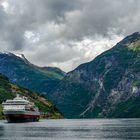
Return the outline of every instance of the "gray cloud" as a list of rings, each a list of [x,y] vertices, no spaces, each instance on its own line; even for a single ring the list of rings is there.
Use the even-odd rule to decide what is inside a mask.
[[[129,34],[139,30],[140,18],[140,7],[139,9],[140,1],[138,0],[72,0],[70,1],[62,0],[1,0],[0,3],[0,50],[6,50],[25,53],[25,56],[34,63],[41,65],[47,65],[58,66],[67,71],[72,69],[77,66],[81,63],[88,61],[94,58],[95,56],[108,49],[123,37]]]

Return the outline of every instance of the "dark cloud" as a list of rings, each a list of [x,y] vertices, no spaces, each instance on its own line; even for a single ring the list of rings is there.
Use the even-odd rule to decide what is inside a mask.
[[[22,52],[32,61],[38,64],[43,65],[52,65],[59,66],[65,69],[65,70],[69,70],[75,67],[79,64],[86,61],[90,60],[103,51],[108,49],[118,41],[124,36],[133,32],[139,31],[140,17],[140,7],[139,9],[140,1],[138,0],[73,0],[68,1],[66,0],[1,0],[0,3],[0,50],[5,50]],[[102,47],[98,46],[102,44]],[[105,41],[101,44],[99,43]]]

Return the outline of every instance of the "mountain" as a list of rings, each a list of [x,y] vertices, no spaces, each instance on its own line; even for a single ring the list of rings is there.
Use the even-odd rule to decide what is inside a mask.
[[[92,61],[81,65],[74,70],[66,74],[66,75],[49,96],[49,99],[51,99],[59,109],[63,113],[65,117],[70,118],[84,118],[107,117],[140,117],[140,57],[140,33],[137,32],[125,38],[111,49],[103,53],[97,57]]]
[[[28,97],[29,99],[35,103],[38,107],[41,113],[42,112],[48,113],[49,116],[47,117],[52,118],[62,118],[62,117],[61,113],[57,110],[53,104],[45,98],[44,99],[41,95],[40,97],[37,93],[35,93],[23,88],[9,82],[8,78],[4,76],[1,73],[0,76],[0,118],[1,120],[3,116],[2,115],[2,102],[6,100],[7,99],[13,99],[16,95],[17,94]]]
[[[30,89],[34,91],[41,92],[39,93],[45,94],[49,93],[58,83],[64,76],[65,74],[66,73],[57,68],[53,67],[39,67],[32,64],[27,60],[23,54],[15,54],[7,52],[1,52],[0,55],[0,72],[8,77],[10,81],[24,87]]]

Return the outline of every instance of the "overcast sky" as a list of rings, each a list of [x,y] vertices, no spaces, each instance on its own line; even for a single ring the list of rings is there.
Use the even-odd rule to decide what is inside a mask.
[[[59,67],[65,71],[69,71],[73,69],[82,63],[89,61],[93,59],[99,54],[104,51],[110,48],[127,35],[140,30],[140,0],[0,0],[0,51],[8,51],[15,52],[24,53],[27,59],[28,59],[35,64],[42,66],[54,66]]]

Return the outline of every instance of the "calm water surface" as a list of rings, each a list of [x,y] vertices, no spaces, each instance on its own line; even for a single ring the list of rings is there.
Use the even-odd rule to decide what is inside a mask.
[[[26,123],[15,123],[17,124],[11,123],[7,123],[4,121],[0,121],[0,140],[128,140],[140,140],[140,119],[90,119],[82,120],[84,119],[78,120],[69,120],[65,119],[63,120],[41,120],[40,122]]]

